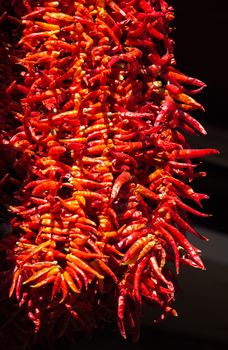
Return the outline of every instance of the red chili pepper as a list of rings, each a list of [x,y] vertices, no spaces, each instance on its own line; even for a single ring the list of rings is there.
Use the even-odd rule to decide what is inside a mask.
[[[182,150],[176,150],[172,152],[172,157],[175,159],[185,159],[198,158],[207,156],[211,155],[215,155],[219,153],[217,150],[213,149],[184,149]]]
[[[125,304],[126,302],[127,291],[123,285],[120,288],[118,300],[118,325],[121,335],[125,338],[127,337],[125,328],[124,323]]]
[[[141,279],[141,275],[143,272],[148,263],[149,258],[148,257],[144,257],[138,264],[136,268],[135,274],[134,277],[133,293],[135,298],[137,302],[141,303],[140,286]]]
[[[183,247],[187,251],[190,256],[195,262],[198,266],[199,268],[204,269],[204,266],[196,251],[191,244],[190,244],[185,236],[173,226],[165,222],[162,222],[162,225],[165,226],[170,233],[173,234],[174,237],[178,239],[180,243]]]

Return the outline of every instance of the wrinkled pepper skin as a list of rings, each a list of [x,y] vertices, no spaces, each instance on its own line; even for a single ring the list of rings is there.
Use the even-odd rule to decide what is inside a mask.
[[[123,337],[131,336],[136,341],[139,335],[142,304],[158,304],[162,311],[161,320],[168,314],[178,316],[173,306],[176,288],[175,277],[170,269],[174,265],[178,275],[182,264],[204,269],[199,250],[188,241],[187,233],[207,239],[195,231],[190,219],[191,215],[209,216],[197,209],[206,195],[194,192],[189,182],[205,174],[198,171],[195,159],[218,153],[213,149],[190,149],[185,134],[206,135],[205,129],[192,115],[196,109],[204,110],[193,96],[206,86],[200,80],[187,76],[176,68],[171,30],[174,17],[173,8],[163,0],[77,0],[50,1],[14,0],[5,11],[2,3],[2,22],[11,24],[13,41],[2,39],[2,49],[12,68],[10,79],[5,83],[4,97],[10,107],[0,116],[2,129],[0,141],[12,154],[10,160],[3,160],[1,186],[7,205],[7,213],[12,231],[3,238],[1,244],[2,258],[5,262],[3,274],[8,282],[8,297],[24,323],[27,317],[34,323],[34,329],[28,327],[30,332],[54,331],[61,328],[59,336],[82,330],[88,332],[115,320]],[[11,188],[10,199],[4,193],[4,186]]]

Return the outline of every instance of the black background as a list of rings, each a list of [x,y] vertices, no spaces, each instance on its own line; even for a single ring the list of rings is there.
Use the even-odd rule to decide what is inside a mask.
[[[220,155],[209,159],[204,159],[204,169],[208,174],[207,178],[203,178],[194,185],[196,190],[204,192],[210,195],[210,199],[205,203],[205,207],[208,212],[213,213],[213,217],[198,223],[220,231],[228,235],[227,215],[228,181],[228,159],[227,155],[228,145],[228,90],[227,86],[228,78],[228,2],[224,0],[220,1],[196,0],[173,1],[172,4],[174,6],[176,15],[174,36],[176,44],[175,49],[177,64],[178,68],[187,74],[200,79],[206,83],[208,87],[196,98],[206,107],[206,113],[195,113],[196,118],[205,126],[209,135],[191,140],[189,144],[193,146],[198,144],[202,147],[214,147],[220,149]]]

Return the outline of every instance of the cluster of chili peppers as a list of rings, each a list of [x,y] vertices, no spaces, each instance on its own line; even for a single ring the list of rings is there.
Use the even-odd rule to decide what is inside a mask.
[[[189,215],[209,216],[189,205],[190,201],[199,206],[206,195],[194,192],[189,183],[193,178],[206,175],[197,170],[197,165],[192,159],[218,153],[213,149],[189,149],[184,134],[206,134],[204,128],[189,114],[194,110],[204,108],[192,97],[205,86],[201,81],[187,76],[176,69],[170,23],[174,19],[173,9],[163,0],[70,0],[52,1],[12,0],[10,9],[3,12],[2,19],[13,26],[13,43],[2,45],[6,57],[1,74],[14,67],[6,84],[5,93],[4,114],[1,114],[1,145],[8,149],[11,155],[3,162],[1,188],[11,188],[10,200],[4,197],[12,231],[2,239],[1,246],[8,269],[5,273],[11,283],[9,294],[34,323],[36,333],[42,324],[60,322],[64,331],[74,328],[87,331],[117,319],[119,329],[124,338],[128,334],[138,339],[141,307],[144,303],[157,304],[163,309],[162,319],[167,314],[177,315],[172,305],[175,297],[175,279],[171,267],[174,263],[177,275],[181,264],[204,269],[199,250],[188,241],[186,235],[190,233],[204,239],[192,226]]]

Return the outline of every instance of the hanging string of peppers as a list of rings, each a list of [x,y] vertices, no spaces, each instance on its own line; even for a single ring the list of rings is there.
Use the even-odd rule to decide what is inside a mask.
[[[161,318],[168,314],[177,315],[173,305],[175,294],[175,279],[171,267],[174,263],[177,275],[182,264],[204,269],[199,250],[188,241],[187,233],[203,238],[192,226],[190,215],[209,216],[196,209],[207,195],[196,193],[189,185],[190,181],[206,174],[198,171],[194,159],[218,153],[213,149],[190,149],[184,135],[189,134],[205,135],[206,131],[190,113],[203,107],[192,97],[206,85],[199,80],[189,77],[177,70],[173,50],[174,43],[170,37],[173,9],[163,0],[101,0],[21,1],[13,0],[1,19],[14,25],[13,43],[9,44],[2,38],[5,60],[0,78],[6,74],[12,78],[6,81],[5,98],[8,106],[1,115],[1,144],[11,152],[11,165],[2,165],[1,188],[11,188],[10,201],[4,196],[12,231],[2,239],[1,248],[8,265],[9,298],[17,300],[18,308],[23,309],[35,325],[35,332],[39,331],[40,326],[64,320],[64,331],[74,324],[74,328],[87,331],[116,318],[121,335],[138,338],[142,304],[158,304],[163,311]],[[14,75],[8,72],[12,64]],[[2,163],[10,163],[9,158]]]

